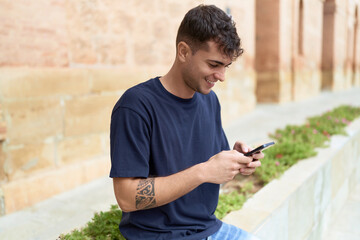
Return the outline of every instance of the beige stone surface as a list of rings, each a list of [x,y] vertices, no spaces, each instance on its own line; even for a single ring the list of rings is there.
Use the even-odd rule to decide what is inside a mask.
[[[319,227],[315,225],[319,225],[321,229],[323,226],[327,226],[326,224],[324,225],[324,221],[323,216],[325,216],[326,212],[329,207],[331,203],[331,185],[329,184],[331,181],[331,164],[330,162],[326,162],[321,170],[317,172],[315,176],[314,197],[315,206],[314,211],[314,220],[315,224],[314,224],[313,228],[317,228]]]
[[[40,99],[21,99],[13,101],[7,101],[3,103],[7,111],[7,118],[9,123],[7,127],[7,138],[10,144],[30,144],[36,142],[40,142],[47,138],[56,136],[62,133],[63,129],[63,110],[60,101],[55,98],[50,98],[45,101]]]
[[[331,209],[333,215],[336,216],[341,210],[348,197],[351,190],[350,187],[349,182],[349,178],[348,178],[344,180],[338,190],[337,194],[333,196],[332,200]]]
[[[1,146],[1,142],[5,140],[6,138],[7,129],[6,128],[6,123],[4,119],[4,114],[5,116],[4,112],[3,107],[1,103],[1,100],[0,102],[0,148]]]
[[[7,180],[7,176],[5,168],[6,153],[3,151],[3,147],[0,143],[0,183],[5,181]]]
[[[52,67],[57,66],[68,66],[68,46],[67,29],[66,2],[60,1],[55,2],[46,0],[32,1],[21,0],[19,1],[1,1],[0,6],[0,14],[2,18],[0,26],[0,53],[0,66],[48,66]]]
[[[256,103],[256,99],[254,95],[253,91],[243,91],[243,89],[255,89],[255,83],[254,79],[255,73],[252,71],[247,71],[243,70],[240,75],[240,71],[236,69],[233,69],[226,73],[226,78],[225,82],[221,83],[217,83],[214,89],[218,97],[221,104],[222,120],[225,126],[238,117],[245,114],[255,107]]]
[[[258,101],[263,102],[287,102],[293,100],[299,101],[317,95],[321,88],[334,90],[347,89],[352,86],[356,75],[353,71],[358,64],[359,48],[354,47],[360,39],[355,39],[354,11],[355,3],[347,5],[345,1],[335,5],[331,1],[299,1],[271,0],[258,2],[256,18],[256,51],[255,62],[256,70],[261,74],[265,73],[269,75],[258,75],[256,92]],[[319,70],[324,70],[328,74],[322,74]],[[266,91],[272,87],[275,91]],[[346,51],[338,51],[339,47]],[[280,72],[280,78],[275,76]],[[300,6],[302,2],[302,16]],[[274,82],[271,86],[269,82]],[[275,86],[279,83],[279,88]]]
[[[299,101],[303,100],[308,99],[319,94],[321,89],[321,74],[319,71],[315,70],[311,71],[307,70],[305,71],[298,71],[295,73],[294,84],[295,91],[293,93],[293,98],[295,101]]]
[[[296,91],[293,89],[292,88],[294,87],[292,82],[293,80],[293,73],[290,71],[280,71],[279,78],[280,76],[280,84],[279,89],[280,97],[279,101],[280,103],[289,102],[293,100],[295,100],[294,97],[294,92],[297,92],[298,90],[297,88]]]
[[[81,161],[85,159],[90,159],[104,154],[103,149],[101,136],[98,134],[89,135],[80,137],[76,137],[66,138],[61,141],[58,146],[57,152],[59,155],[59,162],[63,164],[66,163],[70,163],[76,161]]]
[[[6,124],[4,120],[0,119],[0,142],[5,140],[6,139],[6,135],[7,131]]]
[[[64,123],[65,125],[64,136],[68,137],[71,136],[77,136],[96,133],[106,132],[109,130],[111,113],[113,107],[120,96],[115,94],[111,95],[96,95],[86,96],[70,99],[65,102],[65,116]]]
[[[259,229],[252,231],[255,235],[261,239],[270,239],[283,240],[287,240],[289,239],[289,235],[288,222],[284,222],[283,219],[287,219],[288,217],[288,203],[285,203],[285,204],[271,213],[272,217],[272,220],[266,224],[260,229]]]
[[[83,183],[86,183],[98,178],[105,176],[108,176],[110,172],[110,167],[111,163],[109,158],[109,154],[98,159],[87,161],[86,161],[84,165],[81,169],[83,172]]]
[[[271,102],[279,102],[280,100],[280,93],[279,95],[280,89],[280,74],[277,72],[258,72],[257,74],[256,93],[257,101],[260,102],[266,103]]]
[[[143,72],[136,71],[136,69],[130,70],[128,69],[116,68],[114,69],[93,69],[89,70],[89,74],[91,78],[92,84],[91,91],[95,93],[103,92],[107,92],[124,91],[129,88],[139,83],[147,80],[147,79],[156,76],[148,76],[147,73]]]
[[[332,173],[331,177],[332,181],[332,197],[333,199],[337,195],[339,190],[347,176],[345,170],[346,172],[346,167],[347,167],[345,163],[346,159],[344,155],[345,151],[341,149],[332,159],[331,161],[332,169]]]
[[[89,93],[90,88],[88,72],[84,69],[71,69],[49,68],[38,68],[34,69],[28,68],[0,68],[0,96],[5,99],[17,99],[45,97],[49,97],[53,98],[65,95],[77,95]]]
[[[36,143],[19,146],[9,147],[8,156],[7,160],[9,165],[6,173],[10,181],[16,179],[28,176],[37,170],[44,169],[55,166],[54,144],[50,142],[51,143]]]
[[[95,179],[108,173],[109,169],[109,158],[99,158],[91,160],[67,165],[61,168],[44,171],[36,175],[26,178],[19,179],[2,185],[2,189],[4,194],[5,204],[5,210],[7,214],[32,205],[38,202],[46,199],[54,195],[71,189],[90,180]]]
[[[244,208],[244,210],[242,211],[234,211],[225,216],[222,220],[223,221],[231,224],[245,230],[249,232],[253,232],[259,224],[266,220],[267,216],[271,213],[255,208]]]
[[[310,178],[307,182],[300,186],[294,194],[289,200],[289,207],[288,212],[289,216],[288,220],[289,230],[288,229],[289,235],[289,239],[293,239],[295,240],[300,239],[304,239],[306,235],[310,233],[312,226],[314,223],[314,214],[315,204],[313,194],[314,196],[314,188],[315,178]]]

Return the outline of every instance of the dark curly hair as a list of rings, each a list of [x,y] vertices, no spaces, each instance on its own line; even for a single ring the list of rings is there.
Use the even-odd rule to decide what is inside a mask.
[[[243,52],[241,46],[241,42],[236,30],[234,21],[221,9],[213,5],[204,5],[202,4],[190,10],[189,10],[182,21],[178,30],[176,41],[176,45],[182,41],[186,42],[190,47],[194,55],[200,48],[204,48],[208,47],[206,43],[207,41],[211,40],[215,42],[219,45],[219,49],[226,55],[233,60],[240,56]]]

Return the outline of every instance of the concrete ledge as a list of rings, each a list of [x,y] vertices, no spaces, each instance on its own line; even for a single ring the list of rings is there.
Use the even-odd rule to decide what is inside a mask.
[[[224,221],[242,228],[253,233],[260,238],[269,240],[274,239],[278,240],[295,239],[321,239],[328,226],[330,225],[330,220],[336,216],[346,200],[349,194],[360,182],[360,120],[355,120],[346,130],[349,136],[336,136],[332,137],[328,148],[324,148],[318,149],[318,156],[300,161],[285,172],[281,178],[272,181],[258,192],[246,202],[241,210],[232,212],[225,217]]]

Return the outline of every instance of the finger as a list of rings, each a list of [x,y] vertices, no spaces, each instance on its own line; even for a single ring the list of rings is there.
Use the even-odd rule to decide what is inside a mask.
[[[234,149],[242,153],[246,153],[250,151],[250,149],[244,142],[238,141],[237,141],[234,146]]]
[[[257,153],[253,155],[253,158],[256,159],[260,159],[264,158],[264,155],[261,151],[260,153]]]
[[[252,157],[240,156],[242,157],[238,158],[237,162],[242,165],[246,166],[253,161],[253,158]]]
[[[245,167],[256,168],[261,166],[261,162],[259,160],[255,160],[253,161],[246,165],[248,166]]]
[[[250,175],[255,172],[255,168],[242,168],[238,171],[243,175]]]
[[[239,141],[238,141],[234,144],[234,148],[233,149],[239,152],[242,152],[241,146],[243,143]]]
[[[242,163],[244,164],[239,164],[239,168],[238,169],[246,168],[250,167],[248,165],[251,163]]]

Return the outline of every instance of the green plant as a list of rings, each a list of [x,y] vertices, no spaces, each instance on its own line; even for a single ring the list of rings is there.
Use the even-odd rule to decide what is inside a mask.
[[[80,230],[74,230],[72,233],[59,236],[60,240],[126,240],[121,234],[118,227],[122,216],[122,212],[117,205],[112,205],[109,212],[105,212],[95,213],[95,214],[91,221],[87,223],[87,226]]]
[[[239,194],[236,192],[230,192],[232,193],[224,194],[220,194],[217,208],[215,212],[216,217],[220,219],[221,219],[227,214],[232,211],[240,209],[246,200],[247,199],[245,194]]]

